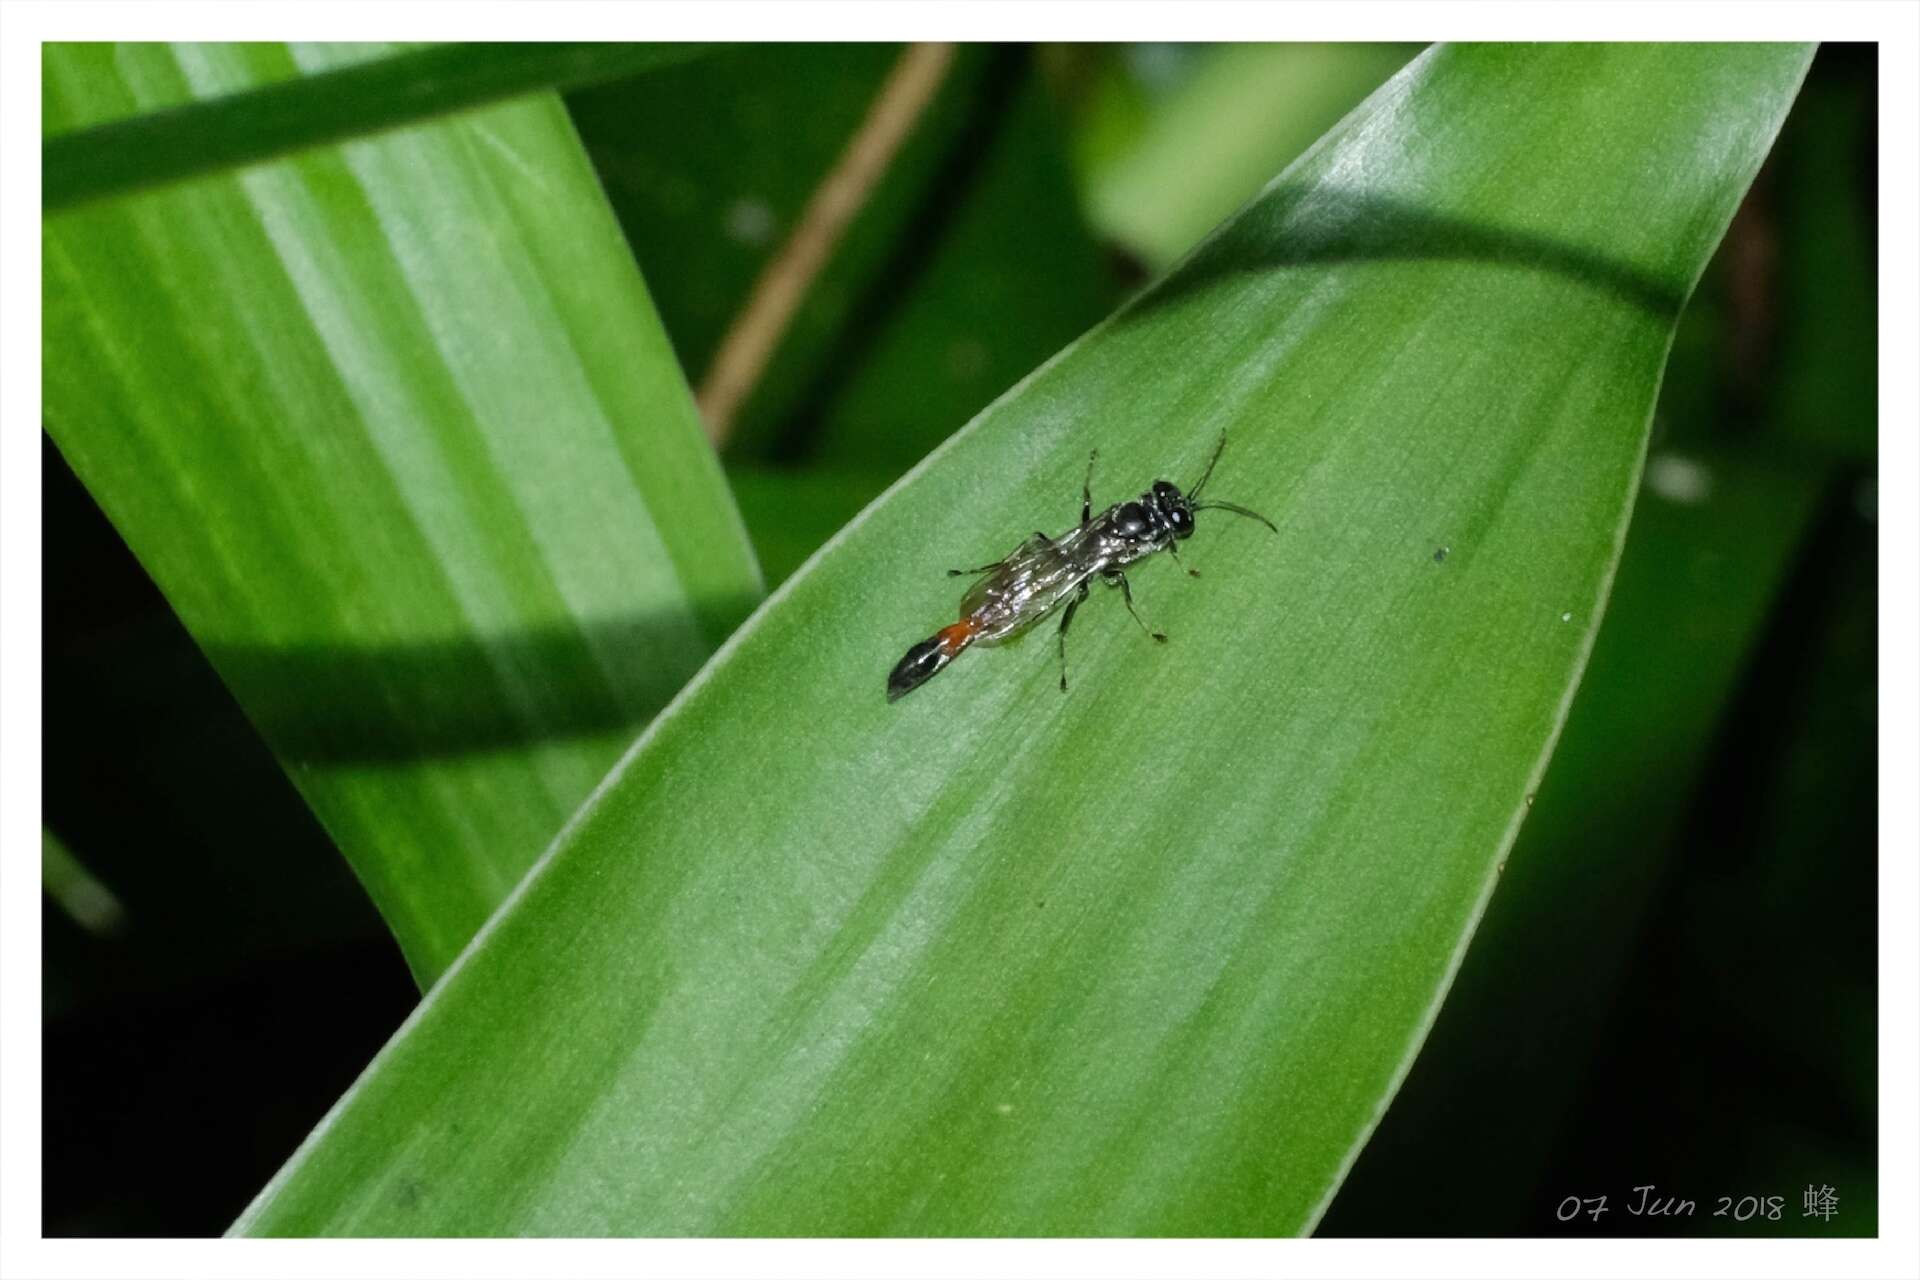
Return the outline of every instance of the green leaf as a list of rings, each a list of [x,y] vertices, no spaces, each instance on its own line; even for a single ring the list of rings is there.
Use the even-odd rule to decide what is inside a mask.
[[[663,714],[449,975],[236,1225],[253,1233],[1283,1233],[1310,1230],[1415,1054],[1525,811],[1600,620],[1673,320],[1766,150],[1809,57],[1800,45],[1443,47],[1419,58],[1175,272],[985,411],[798,572]],[[1051,627],[1028,644],[976,653],[894,706],[881,688],[901,650],[953,616],[956,587],[940,574],[1070,520],[1089,448],[1100,445],[1099,500],[1109,502],[1159,474],[1190,484],[1223,429],[1231,443],[1208,495],[1265,509],[1281,532],[1211,512],[1184,550],[1198,582],[1156,562],[1133,575],[1143,608],[1174,640],[1149,644],[1104,589],[1073,632],[1073,692],[1058,691]]]
[[[448,964],[633,736],[745,614],[759,590],[752,556],[660,324],[558,100],[550,95],[406,132],[57,216],[45,228],[45,421],[49,433],[205,650],[354,866],[424,986]],[[220,95],[365,53],[250,44],[241,46],[50,47],[46,109],[54,127]]]
[[[302,77],[283,61],[279,78],[270,70],[251,86],[208,99],[74,129],[70,122],[43,143],[43,208],[52,211],[393,128],[542,89],[567,88],[675,63],[702,51],[703,45],[557,43],[452,45],[372,58],[373,45],[345,51],[345,57],[369,59]],[[58,63],[73,58],[75,47],[52,45],[43,53],[49,83]],[[155,47],[127,46],[117,55],[131,66],[158,53]],[[61,111],[91,114],[95,102],[62,103]],[[110,46],[94,46],[95,56],[111,56]],[[51,133],[56,111],[50,105],[46,125]]]

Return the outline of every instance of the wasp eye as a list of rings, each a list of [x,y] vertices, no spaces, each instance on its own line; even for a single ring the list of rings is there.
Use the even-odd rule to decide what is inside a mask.
[[[1176,536],[1182,538],[1190,536],[1193,531],[1194,523],[1190,511],[1184,507],[1176,507],[1170,512],[1169,519]]]

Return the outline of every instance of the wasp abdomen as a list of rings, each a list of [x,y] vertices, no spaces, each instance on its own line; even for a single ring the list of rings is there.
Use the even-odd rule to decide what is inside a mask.
[[[973,641],[977,627],[970,621],[964,621],[945,628],[910,648],[889,674],[887,685],[888,702],[895,701],[925,682],[941,670]]]

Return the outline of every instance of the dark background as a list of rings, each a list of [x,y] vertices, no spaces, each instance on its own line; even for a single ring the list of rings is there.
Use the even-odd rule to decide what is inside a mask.
[[[1877,609],[1874,49],[1825,47],[1773,154],[1684,317],[1655,423],[1650,468],[1604,629],[1559,749],[1447,1005],[1400,1095],[1321,1226],[1322,1235],[1871,1234],[1876,1230]],[[48,1235],[201,1235],[221,1233],[362,1068],[418,999],[405,966],[350,872],[163,600],[49,443],[44,450],[45,829],[119,904],[106,922],[50,892],[44,900],[44,1229]],[[1152,253],[1088,199],[1145,128],[1221,65],[1206,47],[963,48],[938,98],[835,254],[746,409],[725,460],[770,579],[776,582],[905,468],[1150,275]],[[767,257],[865,110],[897,47],[740,48],[567,100],[694,382]],[[1337,49],[1287,125],[1356,102],[1412,50]],[[1272,96],[1219,95],[1218,130],[1276,129]],[[1691,1217],[1627,1212],[1642,1184],[1698,1204]],[[1780,1197],[1780,1218],[1712,1216],[1722,1197]],[[1559,1221],[1564,1198],[1604,1196],[1608,1213]],[[1802,1215],[1808,1184],[1838,1196],[1831,1220]]]

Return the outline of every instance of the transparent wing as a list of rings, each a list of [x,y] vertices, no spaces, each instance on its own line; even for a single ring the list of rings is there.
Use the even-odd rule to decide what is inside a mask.
[[[1001,565],[978,580],[962,598],[961,616],[978,619],[983,642],[1004,638],[1041,619],[1058,606],[1093,569],[1086,557],[1097,544],[1084,529],[1076,528],[1051,541],[1037,534],[1023,542]]]

